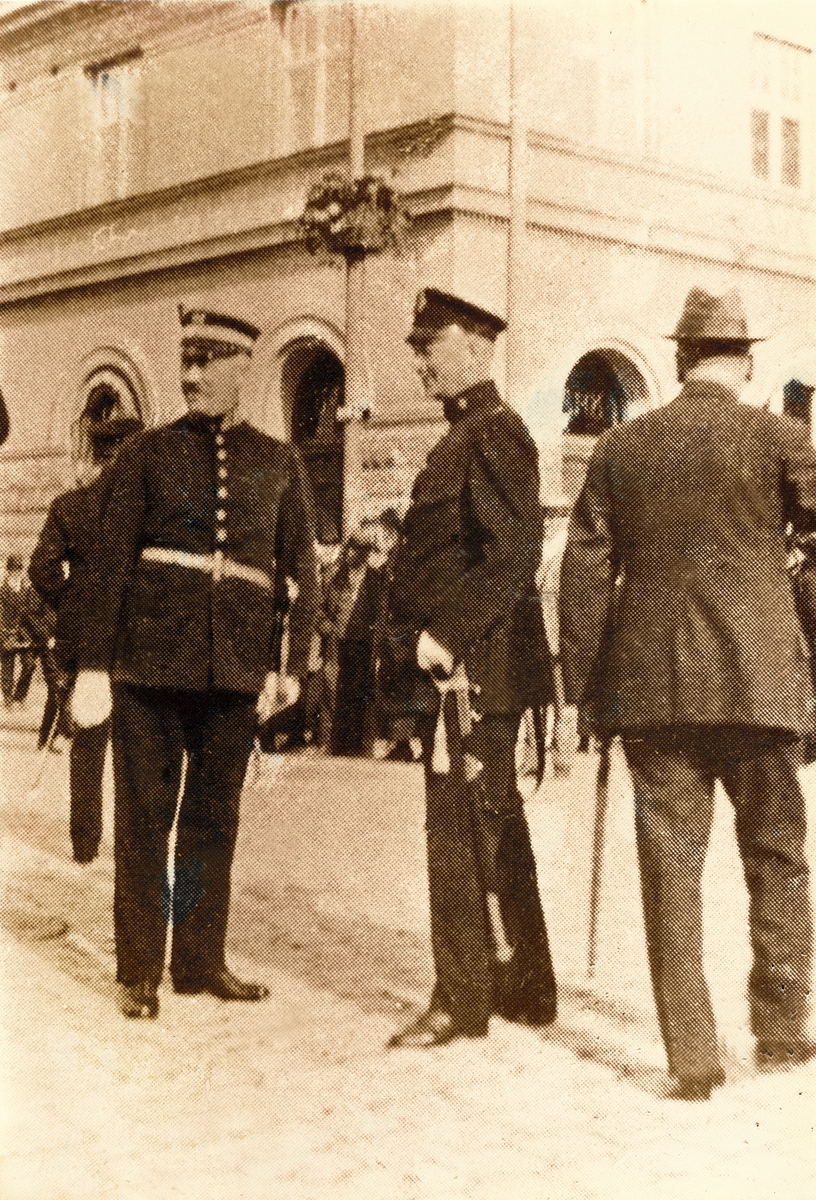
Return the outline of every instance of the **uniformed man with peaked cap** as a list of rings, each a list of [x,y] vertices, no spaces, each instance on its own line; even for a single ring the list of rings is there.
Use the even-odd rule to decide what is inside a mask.
[[[82,644],[73,711],[76,721],[89,725],[104,715],[112,676],[115,795],[115,935],[122,1011],[128,1016],[156,1016],[169,915],[173,923],[171,975],[176,992],[209,992],[225,1000],[259,1000],[269,995],[265,985],[244,982],[228,971],[225,954],[231,866],[237,831],[240,796],[256,723],[256,703],[264,717],[280,702],[293,702],[307,666],[318,595],[313,504],[304,468],[295,448],[269,437],[238,417],[238,401],[259,329],[245,321],[213,311],[180,309],[182,388],[190,412],[180,419],[131,439],[118,456],[103,514],[98,595]],[[290,615],[288,675],[279,677],[281,611],[287,604],[287,579],[297,583],[298,596]],[[169,832],[174,818],[186,752],[186,771],[179,809],[171,901],[166,866]]]
[[[392,709],[416,717],[424,746],[432,943],[437,981],[428,1011],[391,1041],[394,1046],[432,1047],[462,1036],[484,1037],[492,1013],[535,1024],[550,1023],[556,1014],[556,990],[528,829],[515,777],[515,749],[521,712],[550,691],[550,664],[534,577],[540,557],[543,523],[536,447],[520,416],[503,403],[490,374],[496,336],[506,327],[501,317],[455,294],[428,287],[419,293],[408,341],[417,356],[417,369],[430,397],[440,405],[451,427],[433,449],[415,484],[394,566],[392,610],[382,677]]]
[[[715,782],[719,777],[735,807],[736,831],[750,897],[749,921],[754,960],[748,985],[757,1064],[767,1070],[802,1062],[816,1053],[807,1036],[812,930],[805,851],[806,812],[797,772],[801,760],[799,738],[813,699],[786,564],[786,523],[802,533],[816,528],[816,453],[801,423],[738,402],[752,374],[751,337],[738,290],[719,296],[693,288],[674,334],[680,394],[670,403],[605,432],[592,453],[584,485],[572,515],[561,575],[561,652],[567,701],[585,705],[601,738],[620,734],[634,785],[643,904],[652,982],[676,1098],[703,1102],[725,1079],[703,964],[701,878],[712,821]]]

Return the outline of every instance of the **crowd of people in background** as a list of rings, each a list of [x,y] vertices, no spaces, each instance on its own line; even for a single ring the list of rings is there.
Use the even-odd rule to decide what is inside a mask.
[[[306,748],[338,756],[358,756],[400,761],[419,761],[422,749],[410,719],[391,714],[378,682],[383,639],[386,632],[393,559],[401,534],[401,517],[393,506],[374,516],[364,517],[342,543],[332,522],[319,519],[317,551],[320,567],[321,609],[312,642],[309,670],[301,695],[295,704],[273,715],[259,730],[259,742],[264,751],[297,751]]]

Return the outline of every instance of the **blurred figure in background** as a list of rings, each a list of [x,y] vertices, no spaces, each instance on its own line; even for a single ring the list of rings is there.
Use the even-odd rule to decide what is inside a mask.
[[[89,454],[76,465],[76,486],[54,498],[31,560],[29,575],[36,591],[57,612],[53,656],[55,696],[49,698],[40,733],[41,744],[45,744],[55,719],[59,721],[76,674],[80,623],[99,581],[91,564],[100,534],[100,512],[107,486],[105,467],[112,462],[123,440],[142,429],[142,422],[133,416],[89,421],[84,432]],[[70,833],[75,861],[87,864],[96,857],[102,834],[103,772],[110,731],[109,719],[95,726],[74,728],[70,760]]]
[[[372,701],[371,654],[371,616],[367,599],[363,595],[364,605],[358,605],[372,547],[362,530],[349,536],[342,550],[337,568],[329,583],[324,601],[320,631],[323,638],[324,670],[331,716],[329,746],[333,755],[355,755],[363,752],[363,729],[366,705]]]
[[[1,390],[0,393],[0,446],[7,440],[10,430],[10,423],[6,404]]]
[[[12,554],[7,558],[6,573],[0,588],[0,636],[2,643],[0,654],[0,681],[5,707],[25,705],[37,660],[37,654],[29,623],[32,601],[31,588],[24,572],[24,563],[20,554]],[[19,658],[19,675],[16,669]]]

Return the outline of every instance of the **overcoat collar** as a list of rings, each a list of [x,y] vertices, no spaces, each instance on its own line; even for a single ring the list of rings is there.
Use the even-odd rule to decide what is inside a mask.
[[[698,406],[703,411],[714,404],[736,404],[740,401],[738,394],[721,383],[713,380],[698,379],[685,382],[675,401]]]

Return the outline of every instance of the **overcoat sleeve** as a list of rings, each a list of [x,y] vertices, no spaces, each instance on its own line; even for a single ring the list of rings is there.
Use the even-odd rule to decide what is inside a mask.
[[[797,534],[816,530],[816,455],[807,430],[789,422],[785,422],[785,431],[789,435],[782,454],[783,474],[782,485],[787,517]]]
[[[70,540],[67,531],[60,517],[58,504],[55,500],[51,505],[29,565],[29,577],[33,586],[42,598],[53,608],[57,608],[67,585],[67,578],[64,567],[69,558]]]
[[[290,612],[287,674],[304,677],[307,673],[313,633],[319,618],[321,597],[316,549],[316,520],[311,488],[303,462],[297,450],[292,446],[292,476],[281,501],[278,520],[276,562],[276,592],[281,597],[287,576],[296,582],[298,591]],[[273,651],[272,669],[279,668]]]
[[[608,475],[602,437],[591,456],[584,484],[572,514],[561,569],[559,600],[560,624],[560,647],[566,702],[575,705],[587,698],[588,685],[598,663],[610,622],[618,565],[615,558]]]
[[[95,551],[89,555],[87,601],[83,606],[83,620],[77,652],[79,669],[112,671],[119,619],[128,580],[141,548],[141,535],[145,517],[147,492],[145,467],[146,443],[142,436],[137,435],[125,442],[105,476],[106,486],[101,502],[100,534]]]
[[[464,500],[480,548],[473,565],[457,577],[442,597],[428,628],[430,635],[450,649],[456,659],[462,659],[469,648],[512,613],[518,600],[530,591],[541,554],[543,514],[539,500],[539,476],[536,449],[525,429],[515,430],[504,416],[492,418],[477,431],[469,457]]]

